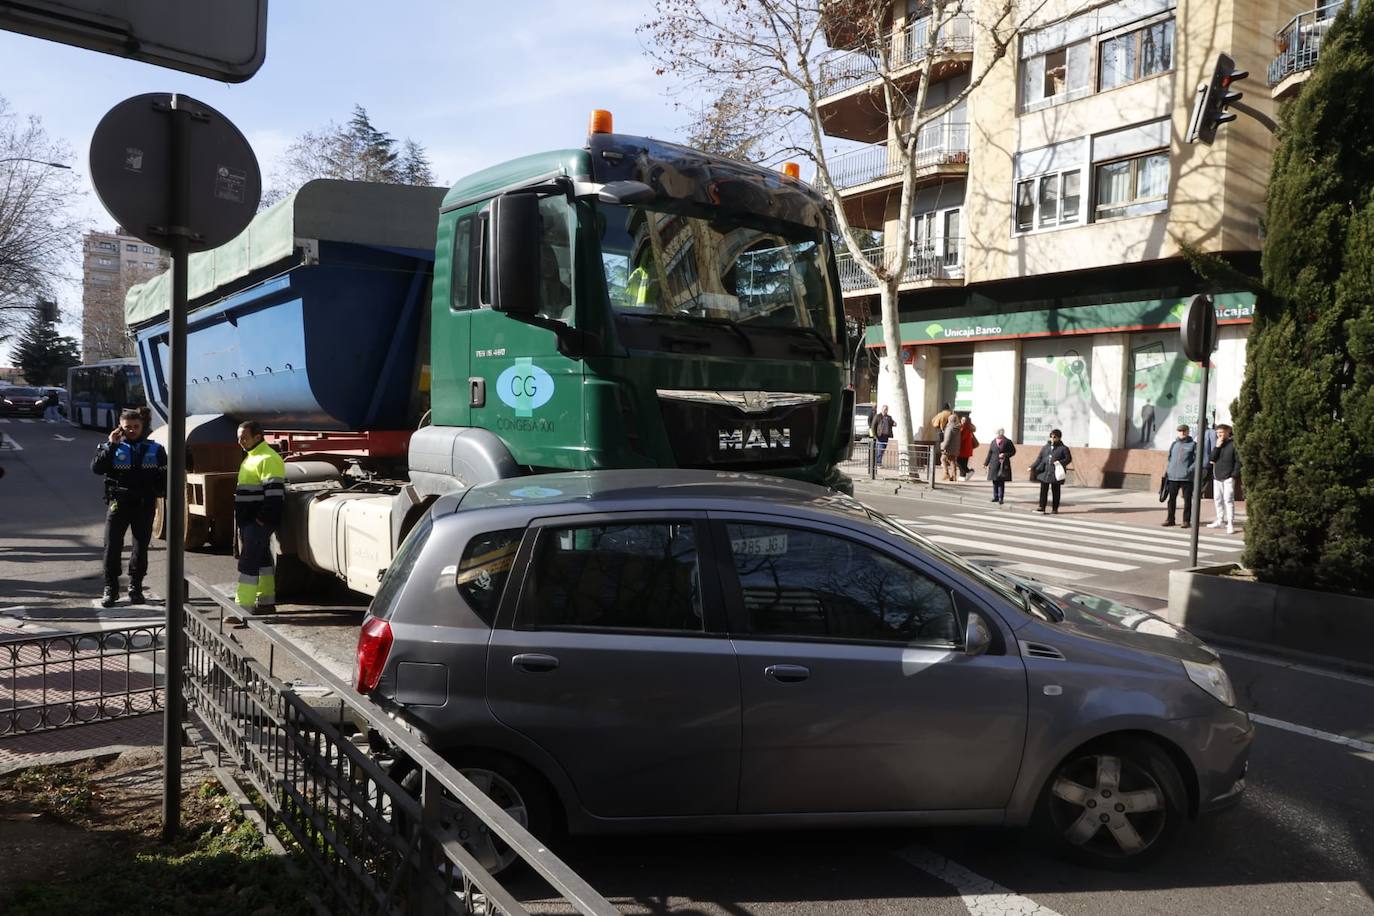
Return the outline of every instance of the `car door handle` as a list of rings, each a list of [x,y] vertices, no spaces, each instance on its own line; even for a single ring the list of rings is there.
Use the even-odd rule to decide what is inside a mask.
[[[807,680],[810,674],[809,669],[801,665],[775,664],[765,667],[764,672],[765,676],[781,683],[797,683]]]
[[[515,669],[531,673],[539,673],[552,671],[558,668],[559,660],[555,657],[547,654],[525,653],[513,656],[511,660],[512,665]]]

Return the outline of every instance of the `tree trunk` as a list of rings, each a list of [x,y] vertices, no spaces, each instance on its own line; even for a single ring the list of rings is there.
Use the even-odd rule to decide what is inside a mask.
[[[893,394],[890,412],[894,420],[894,437],[904,448],[912,442],[917,425],[912,414],[904,365],[901,352],[900,320],[898,310],[898,286],[901,280],[899,276],[883,282],[880,289],[881,316],[886,354],[884,361],[885,368],[893,375]]]

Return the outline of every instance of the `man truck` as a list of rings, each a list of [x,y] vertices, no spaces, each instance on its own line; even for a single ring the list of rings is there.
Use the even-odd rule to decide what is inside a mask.
[[[236,424],[256,419],[288,460],[288,502],[280,542],[283,580],[294,560],[371,595],[408,529],[434,499],[481,482],[549,471],[688,467],[771,474],[851,490],[836,465],[851,449],[853,398],[847,387],[845,326],[833,246],[833,218],[823,197],[797,177],[659,141],[611,132],[606,113],[596,113],[586,146],[528,156],[472,174],[448,190],[319,179],[265,210],[232,243],[190,257],[188,337],[188,546],[231,539]],[[166,418],[170,279],[164,274],[130,291],[125,305],[152,406]]]

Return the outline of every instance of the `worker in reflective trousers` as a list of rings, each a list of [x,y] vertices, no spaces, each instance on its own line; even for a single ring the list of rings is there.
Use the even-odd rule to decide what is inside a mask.
[[[264,439],[261,425],[254,421],[246,421],[238,427],[237,438],[246,455],[239,469],[235,494],[235,518],[240,540],[236,602],[245,613],[272,613],[275,603],[275,571],[271,549],[271,536],[279,528],[283,512],[286,470],[282,458]]]

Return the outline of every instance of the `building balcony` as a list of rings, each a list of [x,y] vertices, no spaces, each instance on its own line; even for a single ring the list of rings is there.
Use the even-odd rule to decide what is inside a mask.
[[[1317,62],[1323,42],[1337,14],[1348,1],[1353,8],[1358,0],[1337,0],[1326,5],[1298,14],[1275,34],[1276,56],[1268,68],[1267,81],[1275,101],[1295,94]]]
[[[821,98],[819,108],[826,131],[830,135],[863,142],[874,142],[882,139],[886,132],[887,119],[880,91],[879,68],[880,47],[870,46],[839,52],[821,63],[819,77]],[[918,75],[929,58],[931,65],[930,79],[938,80],[961,70],[971,63],[974,44],[972,17],[960,14],[932,33],[930,16],[916,20],[894,34],[887,49],[891,77],[900,85]]]
[[[888,197],[902,180],[902,166],[899,157],[889,144],[874,144],[838,155],[829,161],[830,177],[841,195],[850,221],[869,229],[881,229],[886,216]],[[942,121],[926,125],[920,130],[915,155],[915,188],[941,181],[965,176],[968,170],[969,156],[969,124]]]
[[[903,290],[939,285],[956,285],[963,282],[962,252],[963,238],[942,238],[930,243],[919,242],[911,247],[907,260],[906,272],[899,288]],[[847,253],[836,258],[843,294],[848,295],[872,295],[877,293],[877,285],[854,259]],[[881,246],[864,250],[863,256],[877,266],[890,254]]]

